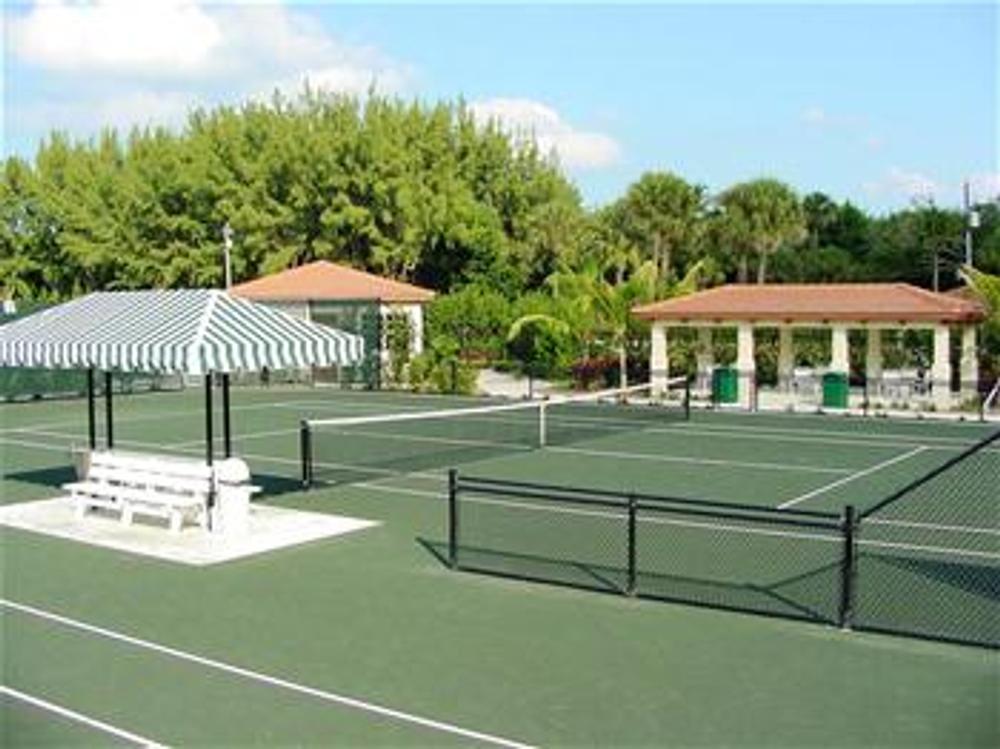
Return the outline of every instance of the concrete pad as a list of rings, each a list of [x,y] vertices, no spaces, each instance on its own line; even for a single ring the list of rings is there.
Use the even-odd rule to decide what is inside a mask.
[[[189,565],[204,566],[225,562],[309,542],[333,537],[379,525],[374,521],[260,505],[251,505],[247,532],[239,535],[212,534],[196,526],[186,526],[178,533],[172,533],[163,525],[138,519],[129,526],[121,525],[117,513],[90,511],[82,521],[76,517],[72,501],[67,496],[51,499],[0,506],[0,524],[93,545]]]

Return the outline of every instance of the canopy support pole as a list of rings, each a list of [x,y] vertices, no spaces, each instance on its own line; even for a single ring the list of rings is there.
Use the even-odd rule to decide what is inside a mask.
[[[106,370],[105,375],[105,416],[106,426],[106,449],[111,450],[114,444],[113,431],[113,397],[112,393],[113,387],[113,379],[112,372]]]
[[[208,465],[213,465],[213,384],[213,376],[211,372],[207,372],[204,376],[205,396],[205,415],[206,457],[206,461]]]
[[[95,391],[94,370],[92,367],[87,370],[88,426],[89,445],[91,450],[95,450],[97,445],[96,438],[96,414]]]
[[[230,374],[227,372],[222,374],[223,423],[224,443],[224,455],[226,459],[230,458],[232,454],[231,443],[230,395]]]

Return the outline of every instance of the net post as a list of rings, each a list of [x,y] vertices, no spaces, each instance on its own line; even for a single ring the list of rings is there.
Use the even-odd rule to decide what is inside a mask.
[[[307,489],[312,488],[312,463],[311,436],[309,425],[307,420],[304,419],[300,421],[300,456],[301,478],[303,487]]]
[[[692,376],[688,375],[685,380],[684,399],[684,420],[690,420],[691,416],[691,410]]]
[[[452,570],[457,568],[458,534],[458,470],[453,468],[448,470],[448,505],[449,509],[448,534],[448,554],[449,566]]]
[[[843,556],[841,570],[841,596],[838,623],[841,628],[847,630],[851,628],[853,615],[854,589],[856,578],[856,553],[855,534],[857,522],[855,508],[851,504],[844,507],[841,519],[841,528],[843,535]]]
[[[636,588],[636,538],[637,514],[638,504],[635,495],[629,492],[628,499],[628,520],[627,543],[628,552],[627,567],[626,595],[630,596],[634,596]]]

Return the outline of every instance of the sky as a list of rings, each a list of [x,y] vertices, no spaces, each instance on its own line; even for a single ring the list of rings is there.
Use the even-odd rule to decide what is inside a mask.
[[[741,180],[773,175],[805,193],[817,190],[880,213],[920,201],[959,206],[962,180],[969,179],[977,201],[1000,197],[1000,130],[998,126],[1000,13],[997,3],[784,4],[494,4],[222,3],[191,0],[50,0],[5,3],[3,18],[3,154],[32,158],[40,141],[54,128],[88,139],[104,126],[165,125],[180,129],[190,108],[265,98],[277,88],[291,94],[303,85],[360,95],[369,90],[424,101],[464,98],[479,119],[499,118],[513,133],[530,133],[556,157],[591,207],[613,200],[646,171],[672,171],[715,192]]]

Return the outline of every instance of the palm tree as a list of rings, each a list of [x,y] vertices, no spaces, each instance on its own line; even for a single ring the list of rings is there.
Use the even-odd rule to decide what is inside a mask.
[[[722,237],[737,255],[739,266],[739,281],[744,284],[748,279],[748,256],[755,253],[758,258],[757,283],[765,283],[768,258],[783,246],[803,240],[806,234],[806,225],[802,208],[794,191],[782,182],[772,179],[760,179],[732,186],[718,198],[722,211],[720,216]]]
[[[710,261],[703,259],[690,268],[684,278],[677,282],[660,282],[655,261],[645,261],[629,277],[620,283],[611,283],[592,264],[574,272],[564,272],[550,277],[549,284],[556,299],[561,298],[576,306],[573,316],[574,327],[579,331],[582,324],[591,342],[596,343],[598,336],[619,358],[619,385],[623,388],[627,386],[628,343],[635,321],[632,315],[632,308],[640,304],[693,292],[714,274]]]

